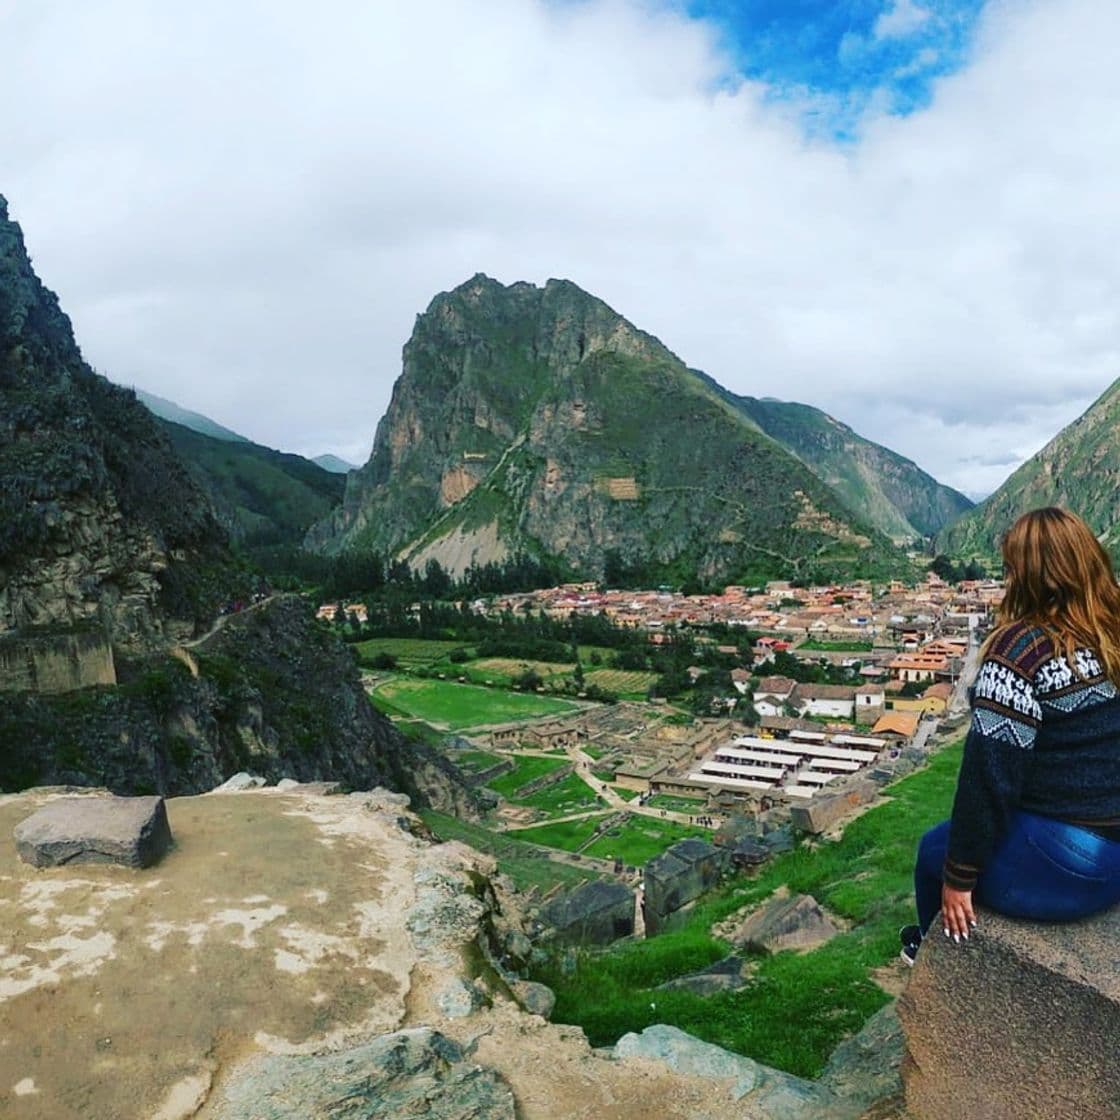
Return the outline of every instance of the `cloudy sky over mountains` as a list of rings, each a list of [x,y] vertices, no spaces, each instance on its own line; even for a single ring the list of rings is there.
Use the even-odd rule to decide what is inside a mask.
[[[45,1],[1,6],[0,183],[45,282],[59,292],[90,362],[113,378],[170,397],[266,444],[311,454],[329,450],[363,462],[414,318],[435,294],[482,270],[505,282],[569,277],[732,389],[817,404],[965,491],[987,492],[1120,375],[1120,70],[1114,60],[1120,8],[1111,0],[417,0],[150,4],[143,0]]]

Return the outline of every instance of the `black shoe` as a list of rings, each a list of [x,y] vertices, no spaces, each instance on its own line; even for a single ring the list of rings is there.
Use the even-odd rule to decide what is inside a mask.
[[[920,929],[917,925],[908,925],[901,928],[899,932],[901,947],[900,958],[908,967],[914,965],[922,937]]]

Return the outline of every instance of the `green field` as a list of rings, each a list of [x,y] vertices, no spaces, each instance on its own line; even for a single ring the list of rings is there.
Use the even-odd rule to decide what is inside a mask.
[[[694,836],[710,840],[710,831],[634,813],[618,830],[612,830],[597,840],[584,850],[583,854],[607,860],[620,859],[628,866],[639,867],[679,840]]]
[[[432,725],[450,730],[458,730],[494,723],[502,723],[539,718],[574,711],[576,706],[564,700],[532,694],[514,693],[454,682],[414,678],[396,677],[377,687],[370,695],[376,706],[389,712],[423,720]]]
[[[509,798],[524,785],[569,765],[565,759],[528,756],[523,756],[515,759],[514,769],[500,776],[489,783],[489,787],[504,797]]]
[[[580,954],[574,975],[553,962],[534,976],[552,987],[558,996],[553,1021],[580,1024],[594,1046],[610,1045],[623,1034],[656,1023],[672,1024],[707,1041],[805,1077],[817,1077],[835,1045],[858,1030],[890,998],[868,975],[897,957],[899,927],[913,920],[912,868],[920,834],[949,813],[961,753],[959,744],[934,756],[929,767],[889,787],[890,800],[849,822],[840,841],[801,847],[772,861],[753,879],[739,879],[707,899],[690,914],[682,928],[606,952]],[[760,959],[750,984],[740,991],[705,997],[682,991],[653,991],[659,984],[727,956],[728,946],[709,935],[712,924],[745,907],[757,905],[783,884],[793,893],[808,893],[853,926],[817,950],[802,954],[787,952]]]
[[[519,801],[519,804],[529,806],[549,816],[563,816],[575,813],[605,808],[603,800],[574,772],[556,783],[538,791]]]
[[[500,833],[429,810],[423,810],[420,815],[441,841],[460,840],[476,850],[498,857],[502,873],[510,877],[520,891],[535,890],[543,894],[558,884],[571,889],[583,882],[599,878],[601,873],[591,868],[578,867],[550,860],[546,851],[520,839],[521,833],[512,834]]]
[[[472,670],[472,677],[476,679],[483,678],[507,683],[529,671],[533,671],[544,680],[570,676],[574,668],[574,662],[570,664],[494,657],[481,659],[466,663],[465,668]]]
[[[355,647],[363,661],[370,662],[378,653],[388,653],[404,668],[413,668],[429,666],[447,657],[452,651],[465,648],[462,642],[458,642],[405,638],[376,638],[356,643]]]
[[[526,829],[519,829],[514,833],[519,839],[546,847],[573,852],[578,851],[590,839],[603,816],[549,824]]]

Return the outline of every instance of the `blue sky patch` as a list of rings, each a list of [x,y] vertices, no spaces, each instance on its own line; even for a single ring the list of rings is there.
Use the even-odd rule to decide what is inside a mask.
[[[960,67],[966,60],[972,33],[985,0],[674,0],[689,15],[718,25],[725,44],[744,76],[769,84],[775,98],[806,101],[805,125],[811,133],[853,139],[862,115],[873,103],[901,116],[928,105],[935,79]]]

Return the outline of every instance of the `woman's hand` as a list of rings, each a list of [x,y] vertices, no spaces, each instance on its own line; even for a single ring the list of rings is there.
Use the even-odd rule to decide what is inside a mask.
[[[944,931],[946,936],[952,936],[954,941],[967,940],[971,929],[977,925],[972,902],[972,892],[957,890],[943,883],[941,912]]]

